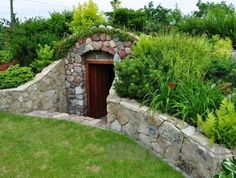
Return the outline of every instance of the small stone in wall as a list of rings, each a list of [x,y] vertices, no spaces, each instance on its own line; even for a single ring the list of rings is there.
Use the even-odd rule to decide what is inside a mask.
[[[74,82],[79,84],[79,82],[80,84],[82,80],[80,76],[77,76],[74,80]]]
[[[93,34],[95,35],[92,35],[92,40],[95,41],[99,41],[100,39],[100,38],[97,34]]]
[[[106,35],[106,41],[110,41],[111,39],[112,38],[108,35]]]
[[[104,41],[103,44],[103,46],[109,47],[109,41]]]
[[[74,81],[75,77],[73,76],[66,76],[66,79],[71,82]]]
[[[116,46],[116,45],[115,41],[111,40],[109,43],[109,44],[111,48],[115,48]]]
[[[126,42],[124,44],[125,47],[130,47],[132,44],[132,42],[130,41]]]
[[[78,50],[80,47],[80,45],[77,41],[75,45]]]
[[[75,63],[81,63],[82,59],[80,55],[76,54],[75,55]]]
[[[119,53],[115,53],[113,60],[113,61],[118,62],[122,61],[121,60],[120,56],[117,54]]]
[[[124,50],[120,50],[119,53],[119,55],[122,59],[126,57],[126,52]]]
[[[127,54],[131,54],[132,51],[131,48],[125,48],[126,55]]]
[[[75,88],[77,96],[78,95],[83,94],[85,92],[84,88],[81,88],[80,86]]]
[[[92,39],[91,38],[87,38],[86,40],[86,44],[88,44],[92,42]]]
[[[100,35],[100,37],[101,41],[105,41],[106,39],[106,35],[104,33]]]
[[[93,44],[92,44],[95,49],[96,50],[100,50],[103,44],[103,42],[101,41],[97,42],[93,42]]]

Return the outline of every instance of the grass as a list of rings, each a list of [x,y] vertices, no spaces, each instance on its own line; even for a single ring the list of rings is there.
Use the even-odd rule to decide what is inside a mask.
[[[153,177],[164,178],[172,177],[179,178],[184,177],[164,162],[155,157],[153,154],[125,136],[114,133],[109,131],[92,128],[69,122],[43,119],[5,113],[0,113],[0,177],[9,178],[34,178],[39,177],[48,178],[75,178],[73,177],[82,178],[111,178],[139,178],[149,178]]]

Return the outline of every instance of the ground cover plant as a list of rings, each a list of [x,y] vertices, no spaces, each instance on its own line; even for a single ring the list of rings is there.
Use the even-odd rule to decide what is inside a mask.
[[[1,155],[0,160],[0,177],[32,177],[78,177],[82,178],[93,177],[112,177],[116,178],[125,177],[139,178],[144,177],[161,177],[159,178],[174,177],[179,178],[183,177],[181,174],[156,157],[150,152],[139,145],[127,137],[119,134],[104,130],[89,127],[69,122],[56,120],[40,119],[6,113],[0,113],[0,151]]]

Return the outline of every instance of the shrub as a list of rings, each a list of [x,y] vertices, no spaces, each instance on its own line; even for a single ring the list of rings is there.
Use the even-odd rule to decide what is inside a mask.
[[[211,142],[216,142],[222,144],[223,144],[229,148],[234,148],[236,145],[236,114],[235,107],[233,103],[227,99],[224,99],[219,109],[215,111],[215,114],[211,112],[209,112],[206,119],[203,119],[199,114],[198,119],[198,125],[202,130],[205,135],[209,138],[210,138]]]
[[[110,15],[110,23],[115,27],[121,28],[124,29],[128,29],[134,31],[144,31],[144,29],[146,22],[146,15],[144,11],[140,10],[136,10],[124,8],[117,8],[119,9],[115,9]]]
[[[222,6],[213,6],[206,9],[207,13],[201,17],[197,17],[191,16],[187,18],[181,23],[180,23],[178,27],[179,31],[184,32],[195,35],[199,35],[206,34],[210,37],[214,35],[219,35],[224,38],[229,37],[232,41],[234,46],[235,44],[236,46],[236,14],[234,9],[230,10],[229,9]]]
[[[17,63],[17,65],[12,66],[8,68],[9,69],[3,72],[0,72],[0,89],[4,89],[17,87],[22,84],[32,79],[33,77],[33,73],[29,67],[20,67]]]
[[[222,170],[218,175],[214,176],[214,178],[232,178],[236,177],[236,161],[235,157],[231,157],[233,158],[224,159],[221,164]]]
[[[29,19],[22,23],[17,24],[12,28],[6,29],[5,33],[5,37],[6,45],[11,51],[13,55],[13,58],[17,59],[21,65],[29,66],[33,60],[37,57],[36,49],[38,48],[38,44],[44,45],[47,44],[51,46],[54,42],[61,40],[66,34],[70,33],[68,27],[67,23],[69,22],[70,16],[69,12],[65,12],[61,14],[57,13],[52,13],[50,19],[33,18]]]
[[[11,52],[12,51],[6,50],[0,50],[0,64],[7,63],[8,63],[12,60],[13,56]]]
[[[105,20],[103,16],[99,10],[97,4],[96,4],[91,0],[88,1],[83,4],[79,4],[79,6],[78,7],[74,9],[73,15],[73,19],[70,25],[71,28],[73,32],[78,32],[83,31],[90,28],[95,25],[99,23],[103,23]]]
[[[39,50],[37,50],[37,59],[34,60],[30,66],[31,66],[34,72],[39,72],[45,67],[50,64],[51,64],[51,60],[53,56],[54,52],[54,51],[50,46],[46,45],[43,48],[40,44],[39,46]]]

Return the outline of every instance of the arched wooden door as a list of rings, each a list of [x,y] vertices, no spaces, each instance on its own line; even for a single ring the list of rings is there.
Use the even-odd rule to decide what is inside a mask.
[[[88,115],[89,117],[100,118],[106,115],[107,113],[107,105],[106,100],[113,81],[114,79],[114,68],[113,61],[105,60],[92,60],[90,59],[86,61],[86,77],[87,89],[88,109]]]

